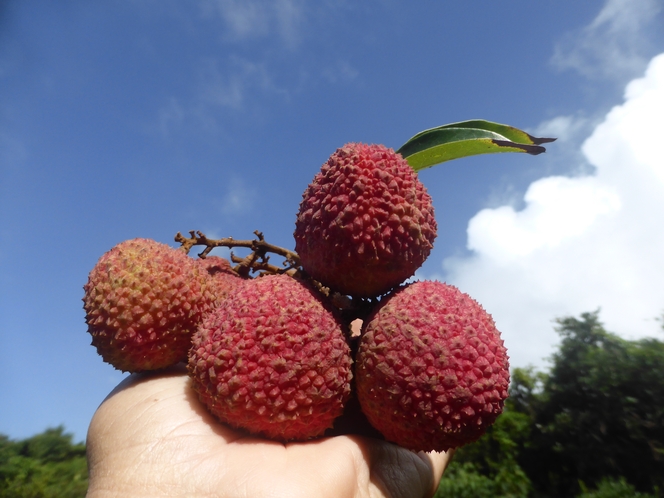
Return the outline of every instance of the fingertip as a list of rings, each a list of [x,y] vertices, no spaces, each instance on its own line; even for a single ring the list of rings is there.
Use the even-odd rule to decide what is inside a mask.
[[[444,452],[419,452],[418,455],[430,466],[432,478],[432,485],[429,496],[433,496],[436,492],[443,475],[451,460],[456,450],[457,449],[453,448]]]

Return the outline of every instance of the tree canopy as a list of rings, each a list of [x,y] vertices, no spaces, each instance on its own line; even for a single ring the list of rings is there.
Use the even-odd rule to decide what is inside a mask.
[[[85,496],[88,484],[88,475],[85,454],[85,445],[81,443],[75,444],[72,440],[72,435],[64,432],[64,428],[62,426],[55,428],[50,428],[41,433],[24,440],[12,441],[6,436],[0,434],[0,498],[35,498],[40,497],[76,498]]]

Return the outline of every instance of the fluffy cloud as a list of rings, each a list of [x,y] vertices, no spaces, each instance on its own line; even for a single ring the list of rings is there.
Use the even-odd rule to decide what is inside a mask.
[[[446,259],[443,264],[449,281],[479,300],[494,317],[505,338],[514,366],[541,365],[558,339],[551,321],[556,317],[601,309],[600,317],[609,329],[628,338],[661,335],[661,324],[656,320],[664,310],[664,157],[661,148],[661,118],[664,114],[664,53],[651,61],[643,78],[634,80],[626,87],[624,103],[612,109],[584,142],[581,152],[595,169],[591,175],[571,177],[546,177],[531,184],[524,197],[525,206],[521,211],[509,206],[482,210],[470,220],[468,227],[468,247],[472,252],[471,257]]]
[[[642,54],[647,47],[647,37],[643,36],[644,28],[654,24],[662,8],[660,0],[607,0],[603,8],[590,24],[577,31],[569,33],[558,43],[551,61],[553,65],[561,69],[572,69],[587,77],[621,79],[626,76],[630,77],[641,72],[647,63]]]

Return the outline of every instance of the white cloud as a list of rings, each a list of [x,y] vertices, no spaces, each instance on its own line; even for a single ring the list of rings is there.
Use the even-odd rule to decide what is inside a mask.
[[[198,75],[198,98],[203,104],[238,109],[242,108],[247,98],[247,94],[250,90],[259,89],[264,92],[281,92],[273,84],[265,65],[261,63],[257,63],[238,57],[234,56],[224,63],[215,58],[208,58],[200,61]]]
[[[620,199],[612,187],[602,185],[596,177],[572,178],[558,176],[541,179],[531,184],[524,197],[527,208],[518,212],[511,206],[504,206],[494,209],[484,209],[471,219],[468,229],[468,248],[478,253],[485,254],[499,264],[507,264],[515,260],[532,254],[540,250],[550,250],[562,246],[567,240],[576,238],[584,233],[603,215],[614,213],[620,209]]]
[[[287,46],[296,46],[300,39],[300,26],[304,19],[303,5],[301,0],[206,0],[201,3],[204,15],[218,14],[223,21],[226,28],[225,38],[235,41],[265,37],[276,33]]]
[[[247,61],[237,61],[229,67],[221,69],[217,59],[208,59],[201,64],[200,77],[200,95],[203,102],[218,106],[238,109],[242,106],[245,96],[245,88],[252,84],[252,80],[262,72],[259,66]]]
[[[532,183],[525,195],[525,208],[519,211],[509,206],[483,210],[470,220],[468,227],[468,247],[473,253],[470,257],[446,259],[443,264],[448,281],[477,299],[494,317],[504,336],[514,366],[542,365],[542,359],[550,355],[558,337],[553,330],[553,318],[601,309],[600,317],[608,329],[629,338],[661,335],[661,324],[655,320],[664,310],[664,159],[661,150],[661,118],[664,114],[664,53],[651,60],[644,77],[633,81],[626,87],[624,103],[612,109],[582,145],[582,154],[595,169],[592,175],[569,177],[546,177]]]
[[[322,73],[323,77],[331,84],[344,83],[348,83],[356,79],[360,72],[348,62],[344,60],[340,60],[335,64],[324,69]]]
[[[656,19],[662,7],[662,0],[607,0],[603,8],[590,24],[577,31],[568,34],[556,47],[551,61],[553,65],[561,69],[573,69],[585,76],[615,79],[629,78],[641,72],[648,61],[642,56],[646,48],[646,39],[643,35],[643,30]]]
[[[274,85],[265,64],[252,62],[243,58],[230,56],[225,63],[213,57],[200,60],[196,74],[196,90],[193,97],[183,102],[172,96],[157,110],[156,125],[149,126],[148,131],[156,128],[163,137],[168,137],[172,131],[192,122],[210,132],[219,131],[219,123],[225,112],[251,112],[256,109],[256,95],[282,95],[286,92]]]
[[[163,137],[168,137],[170,134],[172,129],[177,128],[182,122],[185,117],[185,111],[176,98],[171,97],[166,105],[159,109],[158,114],[158,127]]]
[[[544,137],[555,137],[557,140],[557,144],[570,141],[577,137],[581,133],[585,131],[589,124],[589,119],[579,116],[567,115],[565,116],[557,116],[549,120],[542,122],[533,132],[533,136]]]
[[[256,198],[256,191],[246,186],[244,181],[240,178],[234,177],[230,181],[224,194],[221,204],[221,211],[223,215],[231,216],[245,213],[253,208]]]
[[[275,15],[277,22],[278,31],[287,45],[292,46],[297,45],[300,39],[300,26],[304,20],[304,14],[302,2],[298,0],[277,0],[273,2],[275,11]]]

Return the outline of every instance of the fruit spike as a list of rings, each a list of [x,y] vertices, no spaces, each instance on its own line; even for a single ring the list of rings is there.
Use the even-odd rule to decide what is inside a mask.
[[[89,274],[88,282],[84,286],[84,308],[89,332],[92,337],[92,343],[105,361],[121,371],[134,372],[164,368],[186,359],[191,337],[203,315],[212,309],[217,299],[211,288],[210,277],[203,267],[198,265],[181,250],[147,239],[133,239],[122,242],[103,255]]]
[[[409,139],[397,152],[384,146],[349,143],[332,154],[304,193],[295,227],[296,252],[269,244],[257,230],[255,240],[209,239],[202,233],[191,231],[189,238],[176,234],[181,251],[143,238],[126,241],[102,256],[89,275],[83,299],[89,333],[101,357],[119,369],[132,372],[163,368],[184,359],[190,344],[188,370],[201,401],[222,421],[280,441],[303,440],[324,434],[346,407],[347,411],[332,432],[358,431],[371,437],[376,433],[355,418],[360,405],[368,420],[388,439],[413,450],[446,450],[478,439],[502,411],[509,381],[508,356],[491,317],[476,302],[453,287],[435,282],[420,282],[394,289],[414,274],[431,252],[437,229],[431,199],[415,172],[442,162],[478,154],[505,152],[543,153],[542,144],[556,139],[535,137],[510,126],[475,119],[426,130]],[[208,253],[215,247],[240,247],[252,250],[246,258],[231,256],[231,263]],[[360,337],[350,337],[341,316],[348,322],[367,317]],[[357,396],[351,397],[352,355],[348,342],[357,353]],[[186,256],[191,247],[206,246],[195,261]],[[281,268],[270,263],[268,252],[284,258]],[[253,273],[262,278],[247,279]]]
[[[401,288],[383,300],[366,323],[356,359],[356,379],[358,399],[367,418],[388,440],[415,451],[444,451],[479,439],[502,411],[509,384],[508,355],[491,317],[478,303],[454,287],[438,282],[420,281]]]
[[[430,197],[414,171],[400,155],[381,145],[350,143],[334,152],[304,192],[297,217],[294,235],[300,262],[306,272],[332,290],[355,297],[369,298],[381,295],[410,277],[423,263],[432,249],[437,227]]]
[[[193,388],[210,411],[222,421],[234,427],[282,441],[308,439],[322,434],[342,412],[350,393],[351,367],[350,351],[345,339],[341,323],[333,310],[324,304],[318,293],[296,279],[286,275],[269,275],[245,281],[207,317],[194,336],[189,358],[189,370]]]

